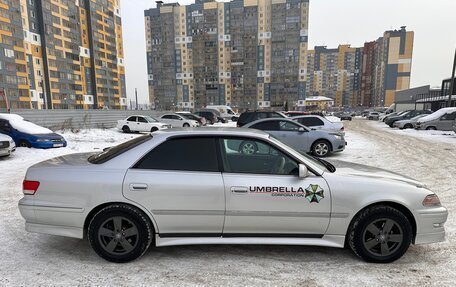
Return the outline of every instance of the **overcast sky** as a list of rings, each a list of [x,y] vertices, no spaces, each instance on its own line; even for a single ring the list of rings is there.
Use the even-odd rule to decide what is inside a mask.
[[[364,42],[375,40],[383,35],[384,30],[398,29],[402,26],[407,26],[407,30],[415,31],[414,52],[413,57],[411,87],[425,85],[440,86],[442,79],[450,77],[454,53],[456,46],[456,0],[440,0],[436,1],[422,0],[383,0],[379,1],[357,0],[310,0],[309,41],[309,47],[312,48],[316,45],[325,45],[329,47],[335,47],[339,44],[350,44],[354,47],[362,46]],[[155,0],[121,0],[124,46],[125,50],[127,89],[127,94],[130,99],[134,99],[134,90],[138,87],[139,103],[147,103],[148,97],[144,21],[144,10],[155,7]],[[193,3],[194,1],[178,1],[181,5]],[[163,1],[167,3],[176,1]]]

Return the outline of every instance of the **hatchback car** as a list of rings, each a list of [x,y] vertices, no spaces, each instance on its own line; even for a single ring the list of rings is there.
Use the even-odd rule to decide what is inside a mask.
[[[272,118],[255,121],[244,126],[246,128],[251,128],[261,130],[266,132],[297,150],[306,153],[311,153],[318,157],[324,157],[334,152],[340,152],[344,150],[346,145],[345,139],[343,134],[338,132],[331,132],[320,130],[313,130],[306,127],[291,119],[278,119]],[[258,151],[258,147],[254,143],[248,142],[241,142],[238,148],[241,152],[249,152],[253,153]]]
[[[5,157],[10,155],[16,150],[16,146],[14,140],[10,137],[4,134],[1,134],[0,132],[0,157]]]
[[[144,254],[152,243],[158,247],[163,246],[197,244],[266,244],[311,245],[343,248],[347,245],[360,257],[367,261],[384,263],[396,260],[406,252],[410,244],[420,244],[444,241],[445,235],[444,224],[449,213],[441,204],[436,194],[420,182],[382,170],[356,165],[336,168],[328,162],[303,155],[266,133],[252,129],[226,128],[200,128],[196,129],[171,129],[142,136],[99,153],[87,153],[67,155],[38,163],[27,170],[23,184],[23,197],[19,202],[19,210],[24,218],[26,231],[79,238],[86,237],[97,254],[109,261],[124,262],[133,260]],[[262,147],[257,153],[244,153],[230,148],[232,141],[250,141]]]
[[[333,122],[321,116],[315,115],[305,115],[307,116],[303,116],[293,117],[292,119],[307,127],[320,130],[323,130],[335,132],[343,132],[344,130],[344,124],[341,122]]]
[[[453,124],[456,119],[456,107],[449,107],[447,108],[443,108],[429,115],[418,120],[416,124],[416,129],[423,130],[432,130],[453,131]]]
[[[50,148],[67,147],[67,142],[61,135],[57,134],[46,128],[37,125],[31,122],[24,120],[24,118],[15,114],[0,114],[0,133],[9,135],[15,142],[16,146],[22,147],[35,148],[41,148],[45,149]]]
[[[260,119],[271,118],[287,118],[287,116],[282,113],[278,112],[270,111],[248,111],[241,114],[237,122],[237,127],[241,127],[249,123]]]

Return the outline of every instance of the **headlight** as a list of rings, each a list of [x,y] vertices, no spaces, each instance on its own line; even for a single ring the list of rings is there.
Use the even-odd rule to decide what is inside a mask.
[[[162,125],[161,128],[164,129],[168,128],[168,125]]]
[[[51,140],[47,139],[37,139],[36,142],[48,142]]]
[[[338,140],[343,140],[343,137],[339,134],[333,134],[334,137]]]
[[[441,206],[441,203],[437,195],[435,194],[430,194],[426,196],[422,203],[424,207],[430,207]]]

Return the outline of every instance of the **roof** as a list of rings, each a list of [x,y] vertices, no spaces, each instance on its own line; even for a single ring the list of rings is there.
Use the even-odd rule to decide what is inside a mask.
[[[175,136],[186,135],[205,135],[209,136],[213,135],[215,136],[219,135],[238,136],[254,136],[267,138],[270,135],[264,132],[252,129],[245,128],[231,127],[199,127],[195,128],[172,128],[170,129],[157,131],[152,134],[157,135],[162,134],[168,136],[172,136],[177,135]]]
[[[320,96],[317,96],[313,97],[308,97],[307,96],[306,101],[334,101],[334,99],[328,97]]]

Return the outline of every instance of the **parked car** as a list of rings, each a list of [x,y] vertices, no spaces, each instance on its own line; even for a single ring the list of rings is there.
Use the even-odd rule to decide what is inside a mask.
[[[345,150],[346,142],[342,133],[338,132],[330,132],[322,130],[313,130],[291,119],[270,118],[255,121],[245,125],[244,128],[251,128],[261,130],[266,132],[297,150],[304,153],[311,153],[318,157],[324,157],[334,152],[339,152]],[[253,143],[245,142],[241,142],[239,146],[234,150],[239,150],[242,152],[248,152],[255,153],[259,148]]]
[[[202,117],[206,119],[206,123],[212,125],[218,122],[218,117],[215,111],[213,110],[201,110],[194,113],[196,115]]]
[[[447,108],[443,108],[429,115],[418,120],[416,124],[416,129],[423,130],[432,130],[453,131],[453,124],[456,118],[456,107],[449,107]]]
[[[119,120],[117,123],[117,128],[125,133],[136,132],[154,132],[154,131],[166,129],[170,127],[168,124],[161,122],[154,118],[149,116],[137,115],[132,115],[123,120]]]
[[[176,113],[181,115],[191,120],[195,120],[199,122],[200,126],[206,126],[206,120],[205,118],[194,114],[186,111],[179,111],[181,112],[176,112]]]
[[[337,116],[338,117],[341,119],[339,120],[345,120],[352,121],[352,114],[348,113],[343,113]]]
[[[316,115],[306,115],[308,116],[303,116],[293,117],[292,119],[309,128],[314,129],[330,131],[335,132],[343,132],[344,130],[344,124],[341,122],[333,122],[323,117]]]
[[[379,112],[370,112],[367,117],[369,121],[370,120],[379,120],[380,114]]]
[[[200,110],[203,111],[208,111],[212,112],[216,114],[216,121],[213,123],[219,123],[217,122],[224,123],[225,123],[229,120],[222,117],[222,115],[219,110],[215,109],[205,108]]]
[[[389,114],[382,114],[379,118],[379,120],[383,120],[381,121],[386,122],[389,117],[392,117],[401,115],[407,111],[400,111],[398,112],[393,112]]]
[[[57,134],[46,128],[40,126],[28,121],[24,120],[24,118],[15,114],[0,114],[0,132],[9,136],[14,140],[16,146],[31,148],[40,148],[45,149],[50,148],[67,147],[67,142],[61,135]]]
[[[433,112],[429,110],[409,110],[399,115],[393,116],[389,116],[385,121],[385,123],[391,127],[393,127],[394,123],[399,120],[403,120],[410,119],[418,115],[425,114],[430,114]]]
[[[287,118],[287,116],[282,113],[273,111],[248,111],[241,114],[237,122],[237,127],[241,127],[249,123],[260,119],[271,118]]]
[[[0,157],[5,157],[10,155],[16,150],[16,146],[14,141],[10,136],[0,133]]]
[[[408,129],[415,128],[416,124],[419,119],[428,115],[429,114],[422,114],[409,119],[403,120],[399,120],[394,123],[393,126],[400,129]]]
[[[224,105],[209,105],[205,108],[208,109],[216,110],[220,113],[220,117],[224,119],[226,121],[228,120],[237,121],[239,117],[239,114],[235,113],[231,108],[230,106]]]
[[[145,135],[98,153],[81,153],[62,156],[33,165],[27,170],[22,187],[23,197],[19,202],[19,210],[25,221],[26,231],[87,240],[98,255],[106,260],[120,263],[134,260],[145,254],[151,245],[155,247],[152,252],[163,246],[197,244],[272,244],[311,245],[342,248],[349,246],[358,257],[370,262],[389,263],[403,256],[411,244],[423,244],[444,241],[448,210],[442,206],[437,195],[421,182],[383,170],[361,165],[348,165],[336,168],[329,162],[302,154],[266,133],[252,129],[214,128],[172,129],[156,132],[153,136]],[[230,141],[252,141],[265,147],[256,153],[244,153],[229,149]],[[24,234],[20,239],[26,241],[40,241],[49,238]],[[85,244],[74,244],[73,248],[85,248]],[[175,251],[166,248],[162,253]],[[426,253],[433,254],[430,248]],[[369,264],[370,269],[377,267]]]
[[[182,115],[174,113],[169,113],[171,114],[165,114],[159,117],[159,120],[175,128],[178,127],[196,127],[200,126],[199,122],[197,120],[189,119],[187,118]]]

